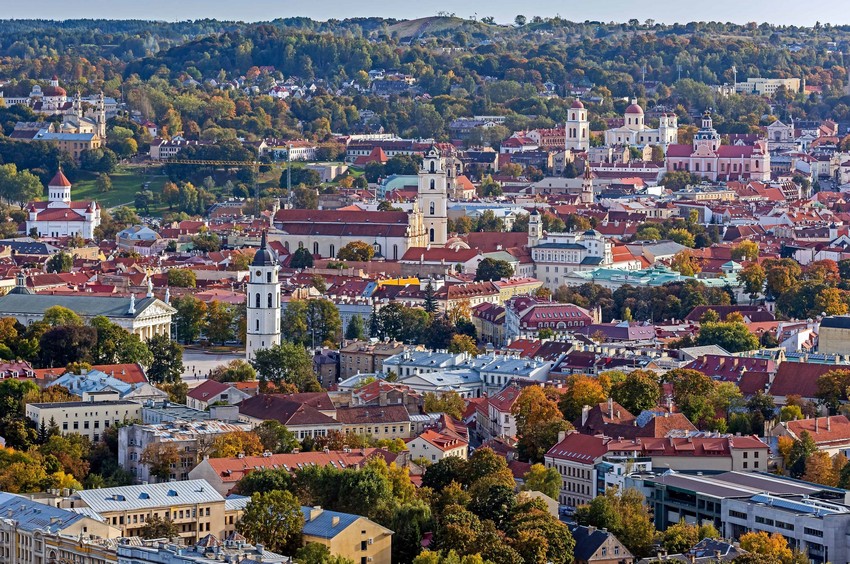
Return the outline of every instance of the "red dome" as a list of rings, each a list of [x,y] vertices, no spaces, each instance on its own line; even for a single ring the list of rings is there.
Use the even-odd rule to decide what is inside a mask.
[[[638,104],[634,103],[627,107],[625,111],[626,114],[636,114],[643,115],[644,113],[643,109],[638,105]]]
[[[571,108],[576,109],[583,109],[584,107],[583,103],[578,99],[577,99],[572,103]]]
[[[66,177],[60,169],[53,178],[48,184],[49,187],[60,187],[58,186],[66,187],[70,187],[71,185],[70,181]]]

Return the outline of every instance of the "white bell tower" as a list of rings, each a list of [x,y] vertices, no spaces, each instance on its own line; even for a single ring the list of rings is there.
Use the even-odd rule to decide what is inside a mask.
[[[247,286],[246,345],[246,359],[253,359],[257,350],[269,348],[281,343],[281,318],[280,285],[278,277],[279,265],[273,252],[267,248],[267,233],[263,230],[260,248],[256,253],[250,268],[250,278]]]
[[[580,100],[576,99],[567,112],[568,118],[565,124],[565,128],[566,150],[587,151],[589,148],[589,123],[587,110]]]
[[[530,211],[528,227],[528,247],[533,248],[538,245],[542,237],[542,229],[541,216],[536,208]]]
[[[418,187],[419,205],[423,215],[423,221],[426,232],[426,241],[433,247],[444,247],[447,241],[447,191],[448,187],[446,161],[437,147],[432,145],[425,154],[422,165],[418,175]]]

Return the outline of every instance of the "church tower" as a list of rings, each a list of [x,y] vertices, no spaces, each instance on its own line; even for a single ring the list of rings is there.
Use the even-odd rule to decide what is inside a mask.
[[[542,229],[541,216],[536,208],[531,211],[529,216],[528,233],[528,247],[533,248],[538,245],[542,237]]]
[[[419,205],[423,215],[423,220],[428,244],[435,247],[444,247],[447,241],[447,198],[448,182],[446,166],[446,159],[441,154],[438,148],[432,145],[425,154],[422,165],[418,175],[418,193]]]
[[[96,123],[95,133],[102,139],[106,139],[106,122],[105,101],[103,91],[101,90],[96,104],[95,113],[95,125]]]
[[[594,195],[592,179],[592,174],[590,168],[589,163],[585,163],[584,168],[584,174],[582,182],[580,198],[580,203],[585,204],[593,204],[595,199]]]
[[[66,207],[71,201],[71,190],[72,186],[70,182],[63,173],[60,167],[56,174],[48,184],[48,202],[50,207]],[[66,205],[56,206],[57,203]]]
[[[247,287],[247,312],[246,316],[247,326],[246,358],[252,361],[257,350],[266,349],[281,343],[281,314],[279,272],[279,266],[274,254],[267,246],[267,234],[263,230],[260,248],[256,253],[250,268],[251,273]]]
[[[568,112],[568,118],[565,125],[566,150],[572,150],[585,151],[589,149],[589,124],[587,110],[578,98],[572,104]]]

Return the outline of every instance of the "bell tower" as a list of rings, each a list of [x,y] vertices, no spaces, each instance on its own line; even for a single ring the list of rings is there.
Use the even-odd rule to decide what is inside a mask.
[[[440,151],[436,146],[432,145],[425,154],[422,165],[418,174],[418,194],[419,204],[423,217],[427,243],[436,247],[444,247],[447,241],[447,218],[448,182],[446,166],[446,158],[442,156]]]
[[[593,204],[595,199],[594,195],[591,170],[588,162],[586,162],[584,166],[584,174],[581,187],[580,202],[583,204]]]
[[[533,248],[538,245],[542,237],[542,229],[541,216],[536,208],[531,211],[529,216],[528,233],[528,247]]]
[[[260,249],[256,253],[250,268],[250,278],[247,286],[246,339],[246,360],[252,360],[257,350],[266,349],[279,344],[281,340],[281,318],[280,283],[278,278],[279,266],[274,254],[268,247],[265,229],[262,234]]]

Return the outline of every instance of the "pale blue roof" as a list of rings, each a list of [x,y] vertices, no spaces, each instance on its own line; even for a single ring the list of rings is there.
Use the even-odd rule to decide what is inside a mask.
[[[361,517],[360,516],[323,509],[319,515],[314,519],[310,521],[310,516],[312,508],[304,506],[300,507],[305,519],[305,523],[302,532],[305,535],[329,539],[334,538]],[[334,524],[334,517],[339,517],[338,523]]]
[[[87,516],[78,513],[44,504],[19,496],[3,493],[0,496],[0,500],[4,500],[0,507],[0,514],[5,518],[10,518],[16,521],[18,528],[28,531],[44,530],[54,533],[62,530]]]
[[[122,398],[127,393],[133,390],[133,386],[98,370],[91,370],[85,375],[66,373],[48,385],[48,387],[57,385],[65,387],[74,394],[80,396],[84,393],[92,393],[110,389],[117,391]]]

